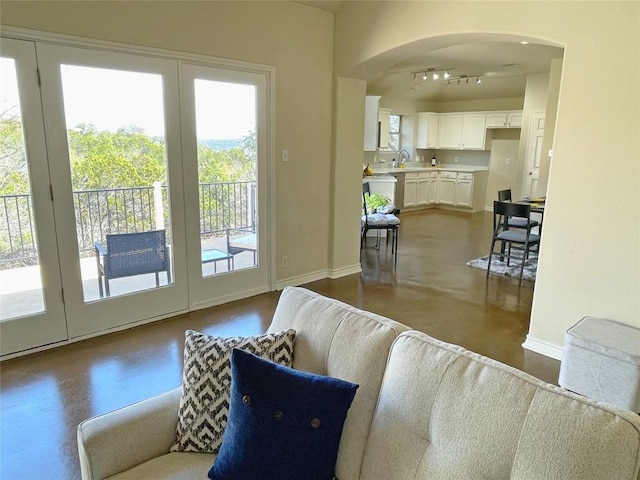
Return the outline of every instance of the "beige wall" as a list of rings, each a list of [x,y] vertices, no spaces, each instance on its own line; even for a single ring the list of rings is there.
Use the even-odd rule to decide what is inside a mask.
[[[562,345],[565,330],[584,315],[601,316],[640,326],[640,135],[639,84],[640,2],[537,2],[434,1],[424,2],[349,2],[333,17],[330,13],[289,2],[18,2],[3,0],[0,4],[1,24],[268,64],[276,67],[276,150],[289,149],[289,163],[276,162],[277,256],[289,255],[289,270],[277,269],[277,279],[304,278],[317,272],[340,271],[358,263],[358,252],[349,242],[344,249],[334,248],[329,259],[330,242],[338,246],[337,228],[347,223],[337,210],[338,201],[349,212],[359,209],[361,157],[351,153],[362,149],[362,137],[355,126],[337,136],[332,150],[332,121],[344,122],[349,108],[364,100],[364,87],[337,80],[336,104],[332,110],[334,79],[341,77],[367,80],[393,63],[398,53],[424,51],[475,39],[528,39],[566,48],[559,99],[553,159],[550,170],[545,232],[534,297],[529,347],[554,351]],[[615,161],[615,168],[606,168],[608,159]]]
[[[331,242],[330,276],[334,277],[349,273],[360,272],[359,254],[360,250],[360,224],[357,220],[361,217],[362,208],[361,185],[362,181],[364,129],[364,100],[366,85],[364,81],[352,79],[337,78],[336,82],[334,154],[333,177],[341,180],[334,182],[332,202],[332,215],[333,227]]]
[[[551,159],[547,153],[553,149],[554,135],[557,118],[558,103],[562,76],[562,69],[563,59],[553,59],[549,79],[549,84],[546,109],[545,128],[542,146],[542,150],[545,154],[542,158],[539,175],[538,188],[533,194],[537,196],[542,196],[546,195],[549,178]]]
[[[640,88],[640,2],[534,2],[476,2],[436,1],[431,2],[349,2],[336,15],[335,74],[368,79],[393,63],[394,55],[411,51],[435,49],[462,40],[504,38],[540,41],[565,48],[565,53],[555,132],[554,155],[549,174],[548,201],[540,263],[535,289],[531,324],[527,346],[556,355],[563,344],[565,330],[585,315],[603,316],[640,327],[640,135]],[[616,168],[607,168],[609,158]]]
[[[523,195],[522,191],[523,177],[525,168],[527,151],[531,126],[531,116],[533,110],[545,110],[547,106],[547,99],[549,95],[549,73],[527,75],[525,94],[523,106],[523,117],[521,130],[519,150],[516,163],[517,163],[516,173],[512,190],[514,198],[521,198]],[[553,134],[552,128],[551,131],[545,130],[545,134]],[[554,112],[546,112],[547,115],[552,116]]]
[[[276,276],[278,280],[327,271],[329,246],[329,223],[332,110],[333,14],[290,2],[176,2],[152,1],[18,2],[4,0],[0,3],[1,23],[5,25],[200,54],[271,65],[276,67],[276,159],[270,159],[276,163]],[[278,162],[282,148],[289,151],[289,163]],[[289,256],[289,269],[281,269],[280,257]]]

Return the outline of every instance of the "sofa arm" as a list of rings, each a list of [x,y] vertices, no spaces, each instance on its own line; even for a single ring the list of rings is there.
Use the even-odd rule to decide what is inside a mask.
[[[78,427],[77,432],[78,446],[82,476],[83,480],[99,480],[129,469],[139,464],[169,452],[170,446],[175,439],[181,388],[171,391],[84,421]]]

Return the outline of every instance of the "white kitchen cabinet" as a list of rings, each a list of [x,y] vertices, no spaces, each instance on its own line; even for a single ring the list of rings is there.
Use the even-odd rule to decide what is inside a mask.
[[[431,203],[435,203],[435,193],[431,190],[437,187],[438,172],[422,172],[418,174],[417,185],[417,191],[416,204],[419,206],[424,206]],[[431,200],[433,197],[433,202]]]
[[[437,203],[438,189],[438,180],[439,176],[437,172],[431,172],[428,181],[429,183],[427,204],[432,205]]]
[[[473,208],[473,185],[474,175],[471,173],[458,173],[457,182],[455,192],[455,206]]]
[[[438,145],[439,149],[452,149],[456,150],[469,149],[484,149],[486,133],[486,114],[482,113],[470,113],[468,114],[444,114],[439,116]]]
[[[403,207],[415,207],[417,203],[418,173],[406,173],[405,176],[404,192],[404,196]]]
[[[366,96],[365,101],[364,135],[364,151],[376,151],[378,147],[378,134],[379,130],[378,117],[379,104],[380,96]]]
[[[437,204],[455,206],[456,196],[457,172],[444,172],[439,172],[437,195]]]
[[[486,134],[486,114],[466,114],[463,118],[463,123],[461,147],[463,149],[484,149]]]
[[[520,128],[522,125],[522,119],[523,115],[522,111],[503,111],[501,112],[491,112],[486,114],[486,128]]]
[[[435,113],[425,112],[420,112],[418,115],[418,122],[416,144],[416,148],[423,149],[427,149],[438,148],[438,139],[439,115]]]
[[[513,112],[509,112],[507,118],[507,124],[508,128],[519,128],[522,126],[523,112],[521,111],[515,111]]]
[[[438,144],[439,148],[446,149],[460,149],[462,135],[463,115],[441,115],[439,119]]]

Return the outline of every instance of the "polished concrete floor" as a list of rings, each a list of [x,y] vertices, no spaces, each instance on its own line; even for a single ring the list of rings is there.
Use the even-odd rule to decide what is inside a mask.
[[[10,480],[41,478],[52,479],[75,479],[80,477],[75,432],[77,424],[82,420],[171,389],[180,384],[184,330],[193,329],[216,335],[243,335],[263,333],[270,321],[280,293],[274,292],[258,296],[20,358],[3,362],[0,367],[0,478]],[[304,285],[309,289],[394,319],[442,340],[455,343],[523,370],[551,383],[557,383],[559,362],[525,350],[521,346],[527,333],[534,283],[493,275],[486,279],[485,272],[465,266],[466,261],[488,253],[492,217],[488,213],[467,214],[432,210],[423,212],[401,214],[400,244],[397,266],[393,266],[389,251],[368,249],[362,252],[363,273],[334,280],[327,279]]]

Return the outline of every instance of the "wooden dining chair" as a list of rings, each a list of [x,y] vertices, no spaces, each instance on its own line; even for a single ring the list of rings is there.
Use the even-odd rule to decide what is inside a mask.
[[[507,259],[507,266],[509,266],[512,259],[516,259],[521,260],[519,278],[519,283],[521,284],[525,264],[531,251],[539,246],[540,238],[538,234],[531,233],[530,210],[530,206],[526,204],[519,204],[515,203],[494,201],[493,228],[493,232],[490,251],[488,259],[487,272],[487,278],[490,272],[492,259],[495,256],[499,256],[501,260]],[[515,217],[527,220],[527,226],[524,228],[518,228],[510,227],[508,220]],[[517,253],[512,251],[512,247],[514,244],[522,248]],[[498,242],[500,243],[500,250],[495,252],[495,247]]]
[[[538,226],[539,222],[535,220],[528,219],[517,217],[508,219],[510,228],[524,229],[531,228]],[[512,194],[511,189],[507,189],[498,191],[498,202],[512,202]]]

